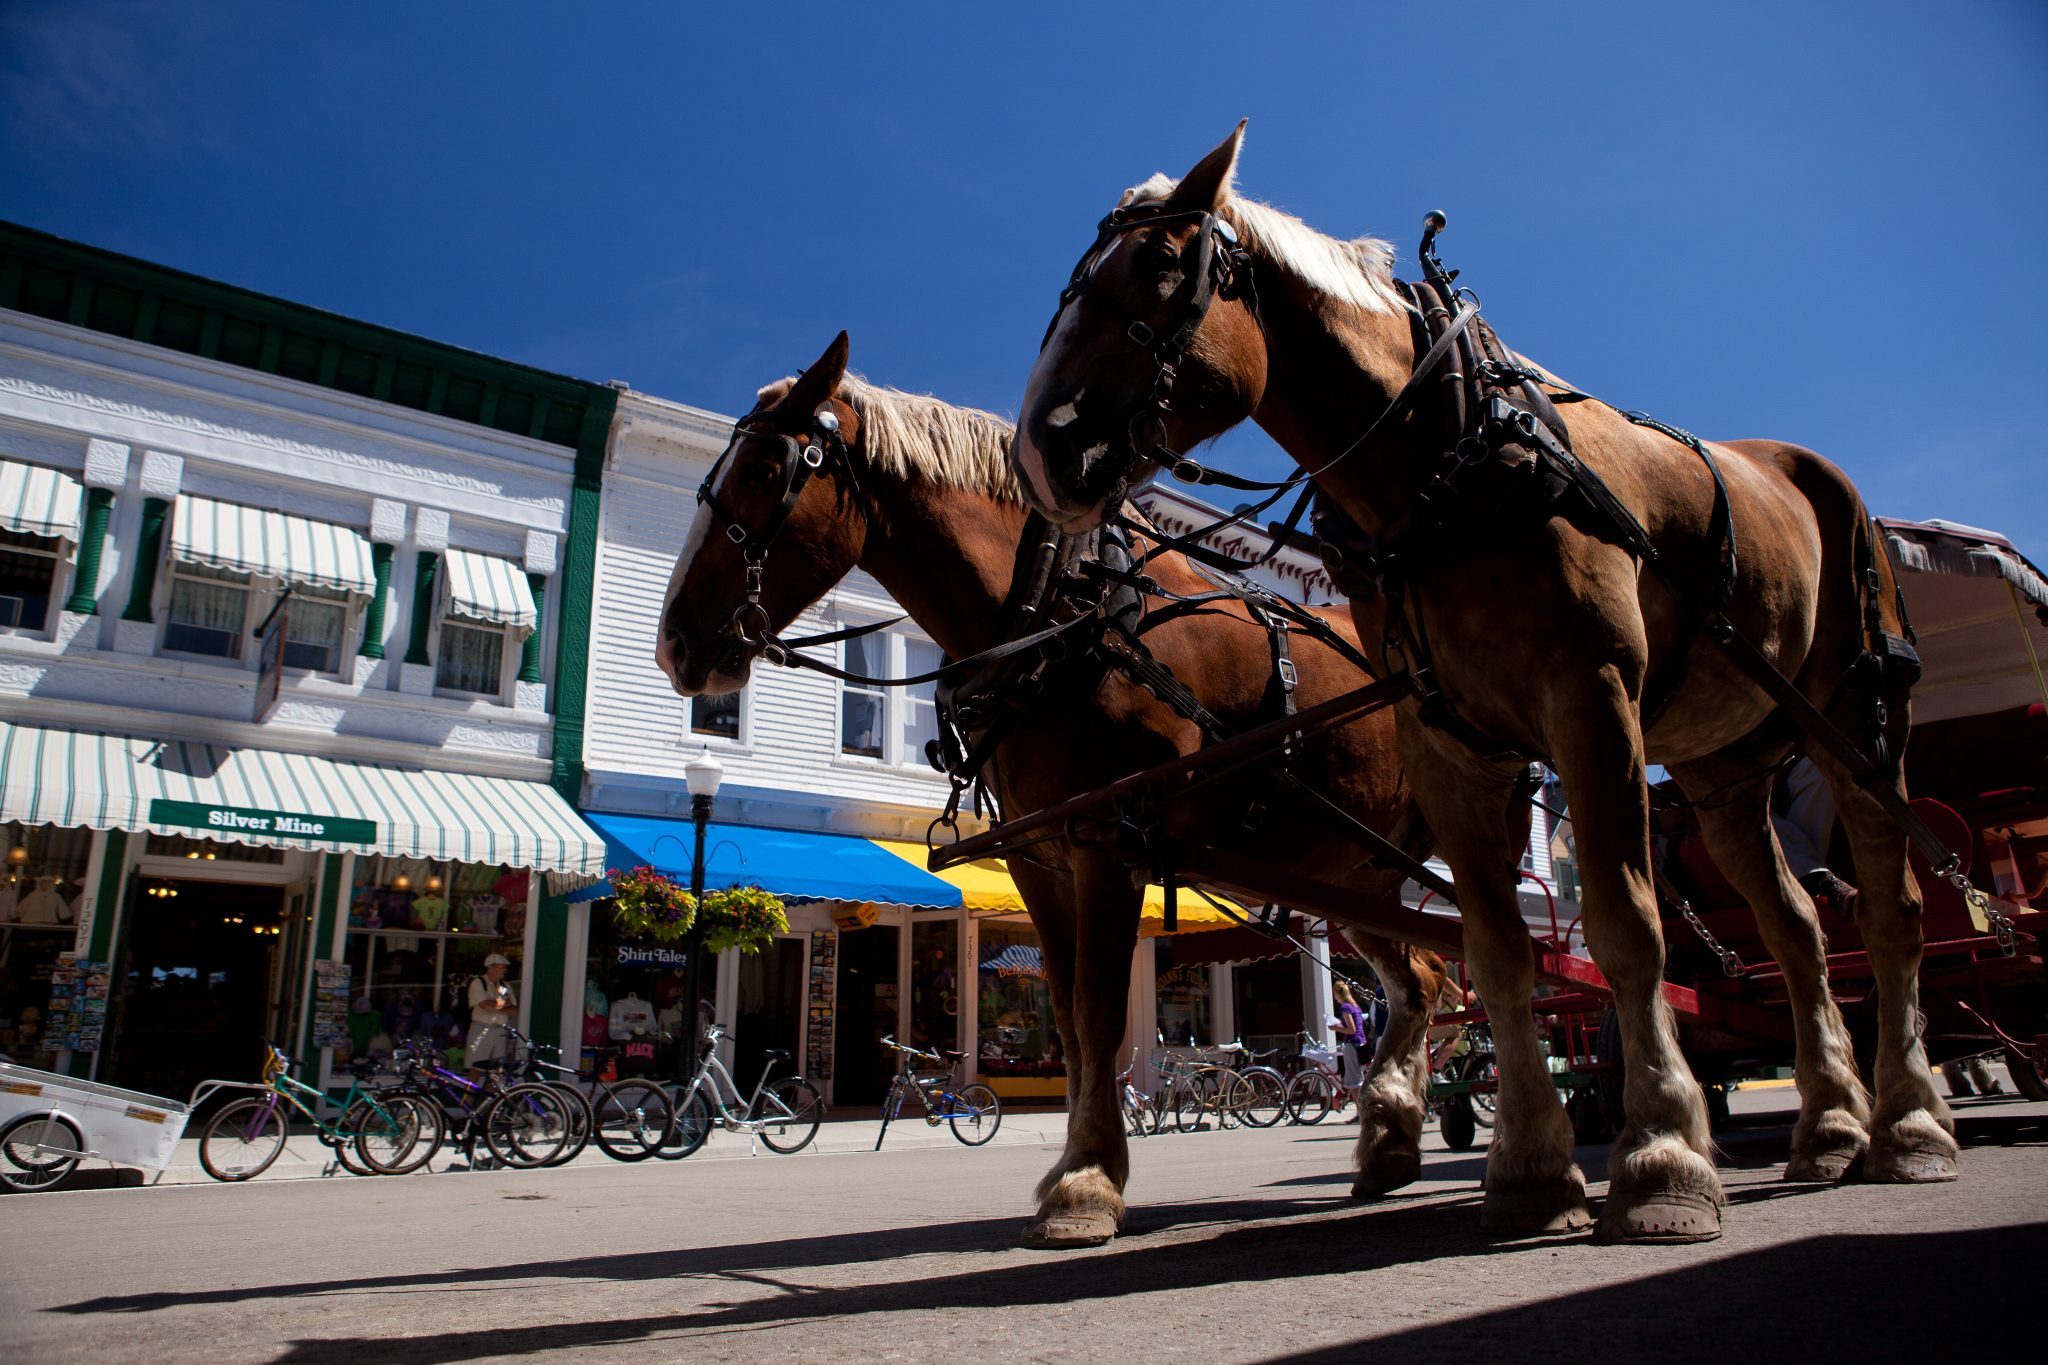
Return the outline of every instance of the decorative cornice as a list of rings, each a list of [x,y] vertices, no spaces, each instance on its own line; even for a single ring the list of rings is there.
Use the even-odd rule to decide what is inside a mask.
[[[547,576],[555,573],[557,566],[557,537],[549,533],[537,531],[528,531],[526,538],[524,565],[526,572]]]

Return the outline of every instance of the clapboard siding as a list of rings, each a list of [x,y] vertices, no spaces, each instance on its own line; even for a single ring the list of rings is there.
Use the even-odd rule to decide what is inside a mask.
[[[670,573],[696,511],[694,494],[722,443],[714,417],[630,392],[622,397],[605,486],[592,639],[589,722],[585,748],[594,808],[663,809],[681,792],[684,766],[701,747],[709,747],[726,769],[720,804],[768,822],[883,830],[930,819],[945,797],[946,783],[930,770],[883,767],[844,757],[839,752],[839,688],[834,679],[810,672],[761,666],[749,684],[741,740],[736,744],[687,732],[688,703],[674,694],[654,661],[653,649]],[[871,577],[857,570],[790,629],[798,635],[901,611]]]

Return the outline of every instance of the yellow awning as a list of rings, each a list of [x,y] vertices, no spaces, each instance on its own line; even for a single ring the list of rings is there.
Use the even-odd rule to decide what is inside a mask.
[[[931,873],[961,890],[966,908],[977,913],[1024,913],[1027,907],[1001,859],[981,859]],[[1237,921],[1210,906],[1196,893],[1184,890],[1179,899],[1177,932],[1188,933],[1232,927]],[[1141,937],[1157,937],[1163,933],[1165,895],[1162,886],[1147,886],[1141,922]],[[875,839],[877,846],[923,870],[927,865],[927,849],[923,844]]]

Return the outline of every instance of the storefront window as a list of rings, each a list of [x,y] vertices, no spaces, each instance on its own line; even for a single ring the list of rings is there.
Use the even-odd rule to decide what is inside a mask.
[[[980,924],[979,1003],[979,1070],[984,1077],[1063,1077],[1064,1063],[1037,935],[1028,923],[989,921]]]
[[[44,1039],[43,1025],[51,1002],[52,970],[59,954],[73,949],[76,910],[90,856],[93,836],[91,830],[9,824],[0,826],[0,958],[0,1049],[34,1065],[48,1065],[48,1057],[38,1058]]]
[[[913,927],[911,989],[911,1042],[916,1046],[928,1049],[960,1049],[958,956],[959,920],[950,918],[915,922]]]
[[[1168,1046],[1205,1046],[1213,1043],[1209,968],[1205,965],[1175,965],[1173,958],[1174,937],[1164,936],[1154,940],[1158,1031]]]
[[[357,858],[344,957],[350,966],[349,1046],[337,1050],[337,1062],[359,1051],[384,1052],[409,1040],[427,1040],[459,1061],[470,1027],[468,982],[483,972],[487,956],[498,952],[511,960],[505,979],[521,1002],[526,988],[522,959],[530,872],[496,866],[370,856]]]
[[[63,554],[63,542],[53,538],[0,529],[0,628],[39,632],[45,628]]]
[[[622,936],[610,912],[611,900],[592,903],[581,1031],[581,1068],[586,1075],[618,1076],[640,1074],[675,1075],[682,1052],[686,956],[680,944],[665,944]],[[713,995],[716,974],[708,962],[700,984],[707,1000]]]

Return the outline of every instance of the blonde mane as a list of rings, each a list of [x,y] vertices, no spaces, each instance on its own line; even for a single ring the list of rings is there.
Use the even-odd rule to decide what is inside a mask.
[[[1313,289],[1373,313],[1400,313],[1410,307],[1393,283],[1394,247],[1384,240],[1368,237],[1344,241],[1325,236],[1289,213],[1237,196],[1234,186],[1227,191],[1220,212],[1237,231],[1244,246]],[[1179,182],[1157,173],[1147,181],[1124,192],[1123,204],[1155,202],[1165,199]]]
[[[1023,494],[1009,461],[1014,425],[986,411],[952,405],[934,397],[878,387],[850,373],[842,381],[836,395],[853,408],[861,423],[861,438],[869,463],[884,473],[902,479],[916,478],[1011,503],[1023,503]],[[795,382],[793,376],[762,388],[757,399],[762,405],[781,399]]]

